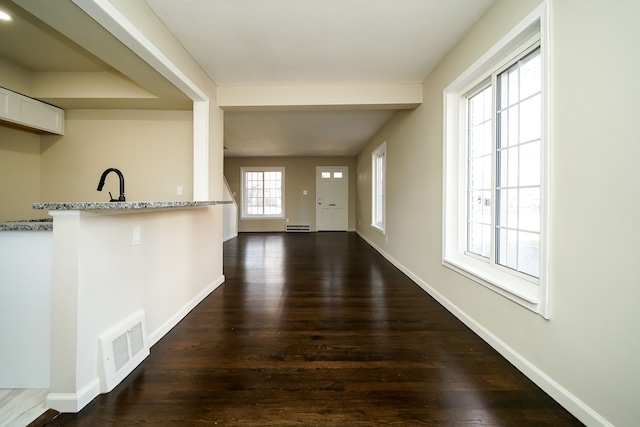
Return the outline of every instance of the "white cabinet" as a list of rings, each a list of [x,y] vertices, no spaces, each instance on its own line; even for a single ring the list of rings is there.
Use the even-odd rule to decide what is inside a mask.
[[[0,349],[0,364],[2,371],[0,378],[0,388],[49,388],[51,371],[52,280],[53,256],[53,231],[0,231]]]
[[[37,100],[0,87],[0,120],[6,121],[37,130],[62,135],[64,134],[64,110]]]
[[[10,95],[14,93],[10,91],[1,87],[0,88],[0,118],[8,118],[9,116],[10,104],[13,97]]]

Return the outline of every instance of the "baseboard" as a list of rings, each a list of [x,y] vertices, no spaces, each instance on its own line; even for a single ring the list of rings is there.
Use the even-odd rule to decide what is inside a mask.
[[[194,308],[205,298],[225,281],[224,275],[222,275],[204,289],[159,327],[155,330],[149,333],[149,345],[152,346],[156,343],[177,324]]]
[[[76,393],[50,393],[47,397],[46,401],[47,407],[63,413],[77,413],[100,394],[100,379],[96,378]],[[205,298],[225,281],[224,275],[222,275],[199,293],[190,301],[181,308],[177,313],[172,316],[156,330],[149,334],[149,345],[152,346],[158,341],[190,312],[194,308]]]
[[[385,258],[406,275],[439,303],[460,320],[526,376],[530,379],[573,415],[587,426],[613,427],[613,425],[584,402],[561,385],[548,375],[474,319],[452,302],[441,294],[419,277],[357,230],[357,234]]]
[[[59,412],[64,413],[76,413],[78,412],[100,394],[100,383],[99,378],[95,378],[88,384],[76,393],[49,393],[46,399],[46,406]]]
[[[225,242],[234,238],[238,236],[238,232],[234,232],[236,233],[233,233],[223,237],[223,242]]]

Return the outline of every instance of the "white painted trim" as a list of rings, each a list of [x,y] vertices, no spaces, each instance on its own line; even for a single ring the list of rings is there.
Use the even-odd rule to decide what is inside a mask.
[[[541,197],[542,221],[540,233],[540,279],[530,278],[523,274],[506,269],[493,262],[488,263],[466,254],[466,216],[465,184],[467,167],[463,141],[465,119],[462,113],[465,94],[477,87],[491,75],[496,73],[540,41],[543,70],[548,72],[548,6],[546,0],[443,90],[443,127],[444,131],[443,146],[443,231],[442,264],[491,289],[522,306],[549,320],[548,301],[548,226],[547,180],[548,140],[548,101],[549,95],[547,91],[548,75],[543,74],[543,127],[541,139],[542,192]]]
[[[588,405],[519,353],[447,298],[373,242],[357,230],[357,234],[392,264],[406,275],[446,309],[455,316],[519,370],[568,411],[586,425],[591,426],[613,427],[613,425]]]
[[[188,302],[178,311],[155,330],[149,333],[148,339],[150,347],[154,345],[165,335],[183,319],[203,300],[212,292],[225,282],[225,275],[222,275],[204,289]]]
[[[233,204],[225,204],[223,207],[223,243],[238,236],[238,205],[234,195],[228,183],[227,179],[223,175],[223,199],[227,200],[229,197]]]
[[[296,108],[338,108],[379,109],[383,108],[396,109],[414,109],[423,103],[423,93],[421,84],[392,84],[388,85],[344,85],[336,86],[328,85],[306,86],[257,86],[217,87],[217,101],[220,108],[226,111],[261,109],[267,108],[272,110]]]
[[[372,173],[371,186],[372,190],[371,195],[372,199],[371,206],[371,227],[385,236],[386,219],[387,183],[387,144],[385,140],[384,142],[371,152],[372,164]],[[382,208],[383,212],[381,224],[374,217],[378,208],[377,203],[377,199],[378,193],[377,188],[378,182],[382,179],[382,195],[384,199],[384,205]],[[377,161],[381,154],[384,156],[383,161],[384,162],[382,178],[379,177],[377,171]]]
[[[195,101],[205,101],[209,99],[204,92],[192,81],[139,30],[114,6],[107,0],[72,0],[75,4],[129,48],[190,98]]]
[[[76,5],[157,71],[186,95],[194,101],[193,109],[194,121],[193,149],[194,153],[193,163],[194,173],[194,190],[193,199],[197,201],[209,200],[209,97],[185,74],[167,57],[114,6],[107,0],[72,0]]]
[[[315,214],[316,232],[321,231],[349,231],[349,179],[350,181],[349,172],[349,166],[344,165],[340,166],[332,166],[324,165],[322,166],[316,166],[315,176],[316,196]],[[345,208],[346,213],[345,218],[344,228],[330,229],[321,229],[321,204],[320,204],[322,192],[322,172],[326,171],[330,169],[332,174],[336,172],[343,172],[344,174],[345,189],[346,193]]]
[[[209,133],[210,125],[209,118],[210,106],[209,100],[203,101],[194,101],[193,106],[193,198],[194,201],[204,201],[211,200],[209,193]]]
[[[46,406],[62,413],[76,413],[78,412],[100,394],[100,381],[98,377],[96,377],[76,393],[49,393],[46,399]]]
[[[238,232],[236,232],[225,236],[223,236],[223,242],[225,242],[234,238],[238,236]]]
[[[285,189],[286,181],[285,166],[267,166],[261,167],[240,167],[240,178],[241,186],[240,191],[241,195],[240,212],[240,220],[281,220],[286,218],[286,197],[286,187]],[[282,210],[281,214],[262,215],[258,214],[252,215],[246,213],[247,205],[247,198],[246,185],[245,181],[247,172],[281,172],[281,200]]]

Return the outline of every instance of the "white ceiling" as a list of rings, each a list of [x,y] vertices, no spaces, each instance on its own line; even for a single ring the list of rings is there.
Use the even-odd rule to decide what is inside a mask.
[[[192,56],[219,86],[282,86],[412,84],[421,83],[435,66],[485,11],[493,0],[180,0],[144,0]],[[250,112],[234,111],[225,113],[225,143],[227,156],[270,156],[291,155],[300,156],[355,155],[388,120],[395,111],[367,110],[351,111],[306,111]]]
[[[136,0],[146,2],[211,78],[221,87],[264,86],[346,86],[419,84],[486,10],[494,0]],[[89,36],[91,20],[74,6],[71,0],[37,1],[42,10],[38,15],[46,24],[15,6],[14,2],[25,8],[34,4],[29,0],[0,0],[0,9],[13,10],[18,14],[11,26],[0,26],[0,59],[8,60],[34,71],[94,71],[100,68],[121,74],[157,96],[156,100],[98,99],[52,99],[47,101],[67,108],[189,108],[188,100],[165,80],[102,29]],[[225,156],[355,156],[396,111],[379,107],[351,105],[342,109],[316,108],[293,109],[279,108],[237,108],[225,112]],[[64,37],[48,25],[66,27]],[[132,0],[110,0],[115,4]]]
[[[231,151],[236,156],[337,156],[356,156],[361,149],[363,142],[368,141],[372,134],[391,118],[393,111],[385,110],[342,110],[338,111],[254,111],[225,113],[225,144],[227,152]]]
[[[190,99],[117,39],[101,27],[70,0],[0,0],[0,10],[12,15],[12,22],[0,21],[0,62],[5,62],[31,73],[26,79],[33,83],[41,77],[35,74],[55,72],[66,73],[93,74],[91,86],[82,86],[82,96],[45,93],[24,93],[65,109],[109,108],[120,109],[191,109],[193,104]],[[108,93],[100,87],[106,81],[94,75],[109,74],[110,78],[106,82],[117,80],[129,87],[139,87],[135,94],[144,94],[149,96],[133,97],[131,92]],[[8,84],[0,73],[0,87]],[[78,83],[84,80],[75,78]]]

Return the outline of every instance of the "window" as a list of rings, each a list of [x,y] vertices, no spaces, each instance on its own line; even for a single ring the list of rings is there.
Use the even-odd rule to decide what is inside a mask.
[[[372,226],[383,233],[385,232],[385,201],[386,197],[385,193],[386,187],[386,143],[384,143],[372,152]]]
[[[546,2],[445,90],[445,202],[443,264],[481,283],[547,318],[547,293],[545,253],[546,241],[545,227],[546,157],[548,138],[545,127],[546,77]]]
[[[255,218],[259,219],[278,218],[284,218],[284,167],[264,168],[248,168],[241,168],[242,214],[242,219],[248,219]]]

